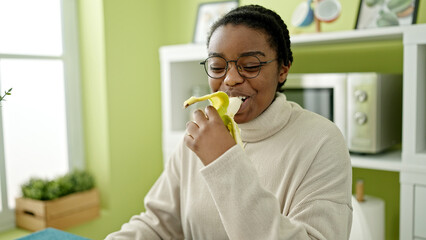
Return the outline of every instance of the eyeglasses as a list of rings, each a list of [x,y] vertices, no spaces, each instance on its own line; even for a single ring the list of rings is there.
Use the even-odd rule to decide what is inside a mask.
[[[204,68],[208,76],[215,79],[221,78],[225,76],[228,70],[229,63],[234,62],[237,68],[237,70],[240,76],[248,79],[257,77],[259,74],[262,66],[277,59],[273,59],[268,61],[260,61],[259,57],[253,56],[241,56],[235,60],[231,60],[227,61],[225,58],[218,56],[211,56],[199,64],[204,65]]]

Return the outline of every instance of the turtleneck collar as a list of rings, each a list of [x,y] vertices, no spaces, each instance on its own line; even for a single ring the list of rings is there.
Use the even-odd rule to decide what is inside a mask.
[[[274,100],[268,108],[256,118],[249,122],[237,125],[241,128],[241,136],[243,142],[257,142],[267,138],[273,135],[284,127],[287,123],[291,115],[291,105],[287,101],[285,95],[282,93],[276,93],[276,96]]]

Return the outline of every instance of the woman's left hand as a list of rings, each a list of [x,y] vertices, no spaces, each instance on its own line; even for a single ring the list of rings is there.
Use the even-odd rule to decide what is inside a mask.
[[[201,110],[197,110],[193,112],[194,121],[191,121],[186,124],[186,135],[184,138],[185,145],[189,148],[200,158],[204,165],[208,165],[236,144],[236,143],[225,126],[216,109],[211,106],[205,108],[205,113]]]

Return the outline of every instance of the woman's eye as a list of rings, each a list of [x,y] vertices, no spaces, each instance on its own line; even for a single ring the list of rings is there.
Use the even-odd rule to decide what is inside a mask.
[[[218,67],[210,66],[210,70],[214,72],[221,72],[225,70],[225,67]]]
[[[259,70],[260,66],[261,65],[245,65],[247,66],[243,66],[244,71],[252,72],[257,71]]]

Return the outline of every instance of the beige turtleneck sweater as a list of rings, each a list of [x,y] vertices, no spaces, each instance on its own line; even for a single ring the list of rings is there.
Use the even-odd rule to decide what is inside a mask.
[[[265,240],[280,239],[320,239],[337,240],[348,239],[352,221],[351,192],[351,163],[345,142],[338,128],[330,121],[318,115],[303,109],[295,103],[286,101],[285,95],[277,92],[277,97],[268,109],[254,120],[240,125],[244,149],[237,145],[230,149],[208,166],[204,166],[194,153],[181,143],[169,161],[164,171],[145,198],[146,211],[134,217],[117,232],[108,235],[106,239],[194,239],[198,240],[219,239]]]

